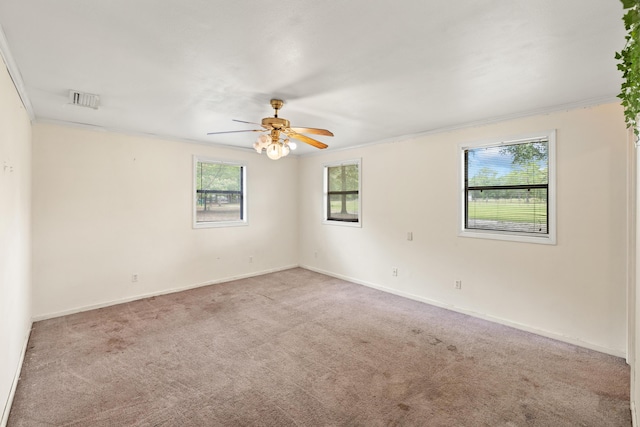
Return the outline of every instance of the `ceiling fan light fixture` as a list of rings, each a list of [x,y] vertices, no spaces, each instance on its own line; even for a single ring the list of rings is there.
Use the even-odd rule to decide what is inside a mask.
[[[282,156],[282,147],[280,143],[276,141],[277,142],[272,142],[267,148],[266,153],[269,158],[273,160],[277,160],[281,158]]]
[[[282,144],[282,157],[283,157],[287,156],[290,152],[290,148],[288,144],[286,142]]]
[[[255,141],[257,142],[254,142],[253,147],[259,155],[260,154],[261,154],[264,147],[263,147],[259,141]]]
[[[268,135],[262,134],[257,139],[253,146],[253,147],[259,155],[260,154],[262,153],[262,150],[266,149],[271,142],[271,138]]]

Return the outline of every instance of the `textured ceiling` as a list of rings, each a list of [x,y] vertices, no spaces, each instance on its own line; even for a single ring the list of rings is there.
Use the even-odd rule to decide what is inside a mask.
[[[282,0],[278,1],[132,0],[3,0],[0,4],[0,25],[37,120],[79,123],[114,130],[210,143],[251,147],[255,133],[207,136],[206,132],[255,128],[232,120],[259,121],[273,113],[268,101],[275,97],[286,101],[280,115],[296,126],[332,129],[336,137],[317,137],[330,145],[330,150],[577,105],[586,105],[615,100],[621,80],[613,53],[624,46],[621,2],[612,0],[553,0],[379,1],[363,0],[335,1]],[[70,105],[68,95],[70,88],[100,95],[100,108],[96,110]],[[296,153],[310,153],[317,149],[304,145]]]

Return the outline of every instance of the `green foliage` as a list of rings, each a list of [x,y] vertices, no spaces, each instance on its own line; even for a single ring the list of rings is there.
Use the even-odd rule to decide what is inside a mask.
[[[217,163],[199,162],[196,173],[197,190],[216,190],[241,191],[241,167],[234,165],[228,165]]]
[[[541,161],[548,162],[548,145],[546,141],[541,141],[539,142],[534,142],[518,144],[508,145],[501,148],[500,153],[504,155],[511,155],[513,159],[512,162],[515,165],[520,165],[524,166],[529,164],[532,162]]]
[[[501,179],[496,171],[490,168],[485,166],[477,172],[474,176],[469,179],[469,186],[490,186],[501,185]]]
[[[622,72],[623,82],[621,85],[621,91],[618,96],[624,109],[625,119],[627,125],[633,129],[637,139],[640,138],[637,121],[640,114],[640,0],[621,0],[623,7],[626,12],[623,18],[624,25],[627,31],[625,47],[619,52],[615,52],[615,59],[619,61],[617,68]]]
[[[520,166],[512,170],[507,174],[499,176],[496,171],[486,167],[482,168],[475,176],[469,179],[469,186],[504,186],[515,185],[538,184],[544,184],[548,183],[548,167],[541,167],[537,162],[529,162],[528,164]]]
[[[343,191],[358,190],[359,187],[358,182],[359,176],[357,164],[352,164],[350,165],[344,165],[328,168],[329,187],[329,191]]]

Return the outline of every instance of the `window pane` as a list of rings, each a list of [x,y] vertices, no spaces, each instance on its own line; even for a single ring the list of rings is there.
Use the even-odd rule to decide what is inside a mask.
[[[359,177],[357,164],[350,164],[352,165],[347,165],[332,167],[328,167],[328,188],[329,192],[336,191],[357,191],[359,187],[358,182]]]
[[[335,220],[354,222],[358,221],[358,194],[329,194],[329,212],[328,219]]]
[[[471,149],[467,150],[467,174],[469,186],[525,185],[548,184],[548,152],[547,141],[537,141],[535,142],[494,146]]]
[[[547,212],[549,173],[548,140],[543,139],[524,142],[481,147],[465,150],[466,205],[465,229],[474,229],[519,232],[538,234],[548,234],[548,223]]]
[[[467,207],[467,223],[466,228],[473,229],[495,230],[547,234],[547,189],[506,189],[502,190],[470,190],[468,194]]]
[[[197,198],[196,207],[196,222],[209,222],[238,221],[243,219],[242,166],[203,162],[197,162],[196,181]]]
[[[360,181],[360,161],[346,161],[341,164],[329,165],[324,165],[325,181],[325,207],[324,220],[330,223],[354,226],[360,226]]]

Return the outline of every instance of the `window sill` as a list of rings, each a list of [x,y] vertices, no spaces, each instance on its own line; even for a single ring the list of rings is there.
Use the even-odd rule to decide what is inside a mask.
[[[551,245],[556,245],[556,238],[552,235],[542,235],[538,236],[522,233],[503,233],[496,231],[468,230],[461,230],[457,236],[461,237],[478,238],[485,239],[509,241],[518,242]]]
[[[360,228],[362,227],[360,221],[356,222],[340,221],[328,220],[324,219],[326,220],[323,220],[323,224],[327,225],[346,226],[344,227]]]
[[[193,224],[193,229],[213,228],[230,227],[247,226],[249,222],[245,221],[229,221],[227,222],[202,222]]]

